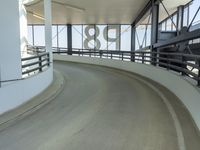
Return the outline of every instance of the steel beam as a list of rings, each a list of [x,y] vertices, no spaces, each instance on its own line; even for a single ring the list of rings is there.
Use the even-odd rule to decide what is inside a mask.
[[[132,24],[135,25],[141,20],[144,15],[148,12],[152,5],[152,1],[151,3],[152,0],[150,0],[140,13],[138,14],[135,20],[134,20]]]
[[[155,45],[154,44],[158,42],[158,35],[159,19],[159,4],[156,0],[152,0],[152,12],[151,27],[151,45]],[[157,54],[153,54],[152,62],[154,62],[151,64],[156,65],[156,60],[157,62],[156,55]],[[153,52],[157,52],[157,48],[155,48],[152,46],[151,47],[151,51]]]
[[[191,32],[188,32],[184,34],[178,36],[170,39],[166,41],[161,42],[154,44],[153,43],[153,47],[154,49],[167,46],[175,44],[182,42],[187,41],[198,38],[200,38],[200,29],[198,29]]]
[[[183,27],[183,23],[184,13],[184,5],[183,7],[182,5],[178,7],[177,10],[177,28],[179,32],[178,33],[180,32]]]
[[[68,47],[68,55],[72,55],[72,26],[73,25],[69,24],[67,26],[67,33]]]
[[[135,38],[136,34],[135,34],[136,32],[136,28],[134,24],[132,24],[131,27],[131,51],[134,52],[135,50]],[[131,61],[133,61],[134,63],[135,59],[134,61],[135,57],[134,55],[131,55]]]

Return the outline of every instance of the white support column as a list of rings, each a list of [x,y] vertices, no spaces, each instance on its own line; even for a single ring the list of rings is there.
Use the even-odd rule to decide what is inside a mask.
[[[20,48],[21,50],[20,33],[20,14],[19,5],[19,1],[17,0],[1,0],[0,11],[0,38],[0,72],[1,80],[6,80],[19,79],[22,77],[21,66],[21,55]]]
[[[28,40],[27,35],[28,37],[27,32],[27,13],[25,7],[23,3],[23,0],[19,0],[19,6],[20,12],[19,10],[20,14],[19,12],[20,18],[20,33],[21,49],[21,55],[22,59],[23,57],[27,57],[30,56],[26,53],[27,49],[28,42],[27,38]]]
[[[51,60],[52,63],[52,17],[51,4],[51,0],[44,0],[44,14],[45,18],[44,16],[45,20],[45,39],[46,51],[49,52],[50,52]]]

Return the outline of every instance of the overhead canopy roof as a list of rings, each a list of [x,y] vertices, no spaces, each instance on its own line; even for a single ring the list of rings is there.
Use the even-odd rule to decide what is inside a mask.
[[[150,0],[52,0],[52,12],[53,24],[108,24],[131,24],[148,2]],[[28,12],[28,24],[40,24],[44,23],[43,17],[44,15],[43,0],[26,0],[31,2],[26,4],[26,8]],[[164,0],[164,4],[170,13],[174,12],[176,10],[177,6],[186,4],[190,0]],[[163,18],[167,16],[166,12],[161,8],[161,13],[160,17]]]

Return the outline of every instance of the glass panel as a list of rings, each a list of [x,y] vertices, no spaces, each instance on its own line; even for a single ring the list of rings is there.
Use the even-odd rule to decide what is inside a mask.
[[[188,7],[187,7],[185,8],[184,9],[184,15],[183,22],[183,26],[188,26]]]
[[[57,42],[57,26],[53,25],[52,28],[52,47],[58,47]]]
[[[162,31],[163,31],[167,30],[165,29],[166,25],[165,23],[167,22],[163,22],[162,25]]]
[[[58,28],[58,40],[59,38],[58,42],[58,46],[61,48],[67,48],[67,26],[65,25],[59,25]]]
[[[107,28],[106,29],[107,25],[96,25],[96,29],[97,28],[96,30],[100,30],[99,31],[99,35],[98,32],[98,31],[96,33],[96,42],[100,46],[97,46],[97,45],[96,43],[96,46],[97,47],[99,47],[100,50],[107,50],[107,34],[105,38],[104,36],[104,32],[106,32]]]
[[[173,16],[173,22],[174,24],[172,24],[172,29],[173,31],[176,31],[176,28],[175,25],[177,26],[177,14],[176,14]],[[174,25],[174,24],[176,24]]]
[[[35,44],[34,42],[35,46],[45,46],[45,35],[44,26],[40,25],[36,25],[38,26],[34,26],[34,40]]]
[[[172,23],[171,19],[167,19],[167,26],[166,30],[169,31],[173,30],[171,29],[172,25]]]
[[[193,1],[192,1],[189,7],[189,22],[190,24],[197,11],[200,5],[199,0],[195,0]],[[200,23],[199,20],[200,22],[200,12],[198,12],[198,14],[194,20],[192,25],[194,25]]]
[[[151,25],[148,25],[147,32],[146,42],[146,46],[150,46],[151,40]]]
[[[82,30],[82,25],[72,25],[72,48],[81,49],[82,49],[82,33],[83,35]]]
[[[95,38],[95,29],[94,25],[83,25],[83,48],[86,49],[94,49],[95,45],[94,36]]]
[[[137,34],[136,37],[136,45],[137,49],[140,48],[145,47],[145,36],[144,38],[146,26],[144,25],[139,25],[136,29]]]
[[[122,25],[121,28],[121,41],[120,39],[121,43],[120,46],[121,44],[121,51],[130,51],[131,49],[131,26],[129,25]]]
[[[28,26],[28,31],[27,35],[28,41],[28,45],[33,45],[33,39],[32,26]]]
[[[108,44],[108,50],[120,50],[120,25],[108,25],[107,28],[108,40],[107,38]]]

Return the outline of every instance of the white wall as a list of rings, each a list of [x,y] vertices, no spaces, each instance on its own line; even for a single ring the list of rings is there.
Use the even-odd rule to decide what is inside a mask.
[[[0,67],[0,80],[2,81],[6,80],[21,79],[22,75],[21,50],[25,50],[26,45],[27,27],[26,11],[22,4],[22,0],[2,0],[0,7]],[[21,105],[40,93],[49,86],[53,79],[53,64],[51,64],[49,68],[45,71],[29,78],[22,80],[13,82],[9,82],[0,87],[0,114],[4,113]],[[46,41],[47,51],[51,53],[51,11],[51,1],[45,0],[45,13],[50,13],[45,15],[46,29],[46,38],[45,36]]]
[[[58,55],[54,54],[54,60],[68,61],[71,62],[77,62],[89,64],[93,64],[97,65],[110,67],[119,69],[139,74],[140,75],[151,79],[163,85],[176,95],[183,103],[186,107],[190,113],[194,120],[200,132],[200,89],[193,85],[182,77],[175,74],[166,70],[158,68],[153,66],[130,62],[124,62],[117,60],[101,59],[97,58],[81,57]]]
[[[20,34],[21,50],[21,56],[23,57],[25,57],[30,56],[26,54],[28,42],[27,37],[27,13],[24,5],[23,4],[23,0],[19,0],[19,7],[20,23]]]
[[[0,115],[17,107],[26,102],[35,96],[39,94],[44,90],[51,84],[52,80],[52,69],[50,68],[46,71],[31,77],[24,80],[14,82],[4,86],[0,88]]]
[[[21,78],[21,56],[20,51],[21,47],[20,38],[20,25],[19,4],[18,0],[1,0],[0,11],[0,70],[1,80],[5,80],[16,79]]]

